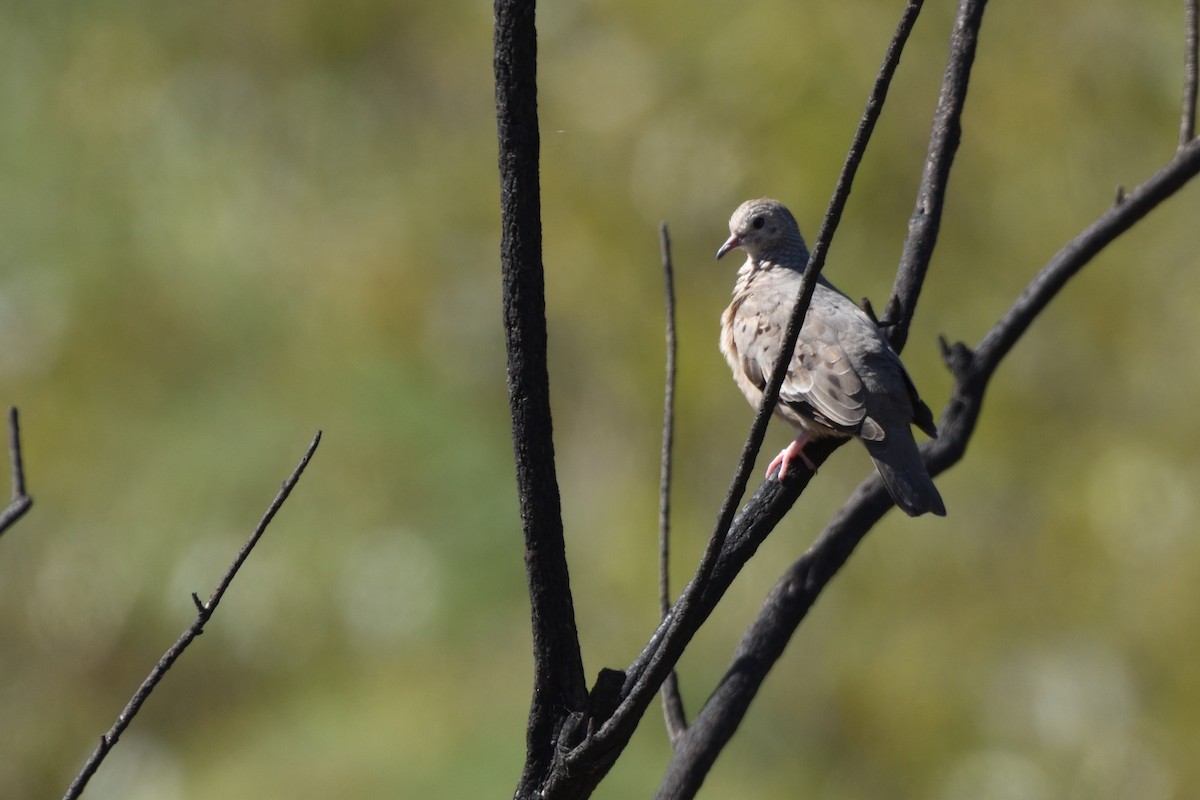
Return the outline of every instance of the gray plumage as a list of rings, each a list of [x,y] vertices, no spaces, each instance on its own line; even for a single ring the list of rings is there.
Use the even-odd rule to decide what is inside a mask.
[[[822,277],[816,288],[774,412],[797,431],[796,440],[770,463],[768,476],[778,464],[780,480],[796,457],[813,467],[802,447],[812,439],[832,436],[857,438],[865,445],[896,505],[910,515],[945,514],[945,506],[925,467],[910,427],[913,423],[934,438],[938,434],[930,410],[921,399],[900,360],[869,316]],[[809,254],[794,217],[779,201],[761,199],[744,202],[730,218],[731,236],[718,251],[717,259],[738,246],[749,254],[738,274],[731,303],[722,316],[720,346],[741,391],[756,408],[779,353]]]

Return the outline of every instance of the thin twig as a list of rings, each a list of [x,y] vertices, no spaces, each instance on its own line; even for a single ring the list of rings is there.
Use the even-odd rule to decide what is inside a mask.
[[[1200,0],[1185,0],[1185,54],[1184,85],[1181,120],[1179,144],[1181,148],[1194,139],[1196,134],[1197,98],[1197,90],[1200,79],[1198,63],[1198,52],[1200,48]]]
[[[661,616],[665,617],[670,609],[669,565],[670,505],[674,419],[674,397],[676,378],[676,355],[677,351],[674,278],[668,225],[664,221],[660,227],[660,249],[664,280],[666,360],[662,444],[660,476],[659,531],[659,599]]]
[[[21,448],[18,409],[10,406],[8,418],[10,435],[9,453],[12,478],[12,497],[10,502],[0,514],[0,534],[2,534],[26,513],[33,506],[33,498],[27,494]]]
[[[225,593],[268,526],[299,480],[316,450],[321,438],[319,430],[296,468],[283,483],[279,492],[207,601],[202,603],[194,593],[192,598],[197,610],[196,618],[173,645],[166,651],[123,709],[112,727],[101,736],[98,744],[68,788],[63,800],[71,800],[80,796],[91,778],[150,695],[171,667],[203,629],[212,616]]]
[[[660,479],[659,526],[659,600],[661,617],[665,618],[670,610],[669,555],[670,551],[670,491],[672,476],[672,465],[677,342],[676,335],[674,278],[668,225],[664,221],[660,227],[660,248],[664,279],[666,356],[663,427]],[[686,716],[679,690],[677,672],[672,670],[662,685],[661,693],[665,725],[670,741],[674,742],[687,729]]]
[[[647,646],[627,671],[625,697],[616,712],[593,737],[592,743],[601,750],[614,746],[619,741],[627,741],[650,698],[666,679],[683,650],[716,603],[710,591],[713,574],[722,555],[734,516],[747,484],[794,347],[824,259],[846,203],[855,174],[880,113],[905,44],[921,9],[921,0],[909,1],[885,56],[849,150],[805,272],[781,353],[741,454],[735,477],[729,488],[713,532],[695,575]],[[797,469],[795,478],[789,478],[786,494],[797,493],[812,475]],[[818,466],[831,450],[816,445],[808,453]],[[748,559],[754,548],[739,551]],[[572,760],[583,756],[579,751],[571,754]],[[778,489],[777,481],[765,482]],[[722,580],[721,592],[729,585]]]

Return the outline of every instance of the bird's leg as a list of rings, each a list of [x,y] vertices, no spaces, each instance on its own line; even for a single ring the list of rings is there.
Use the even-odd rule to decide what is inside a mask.
[[[776,467],[780,469],[776,480],[782,481],[786,475],[790,464],[793,459],[799,457],[814,475],[818,470],[810,458],[804,452],[804,448],[812,437],[808,432],[801,432],[795,439],[774,458],[767,468],[767,478]]]

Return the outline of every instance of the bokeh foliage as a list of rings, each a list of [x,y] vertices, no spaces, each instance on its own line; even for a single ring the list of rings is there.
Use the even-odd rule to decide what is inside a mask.
[[[490,7],[483,3],[15,1],[0,9],[0,399],[22,408],[34,511],[0,543],[0,793],[17,799],[59,793],[138,681],[191,615],[190,591],[206,594],[318,427],[327,435],[314,463],[202,639],[175,668],[94,781],[88,798],[349,797],[457,798],[508,794],[520,769],[529,678],[528,625],[509,448],[500,321]],[[939,482],[951,514],[945,521],[887,519],[820,603],[702,792],[703,797],[932,798],[1168,798],[1200,795],[1200,636],[1197,423],[1198,188],[1191,187],[1102,256],[1051,307],[1000,372],[967,460]],[[715,348],[715,323],[733,276],[711,260],[731,209],[748,196],[776,195],[814,232],[901,3],[608,2],[546,5],[539,14],[545,246],[556,437],[577,608],[588,672],[628,663],[655,624],[654,539],[662,350],[656,224],[669,220],[675,241],[681,340],[674,569],[684,576],[700,551],[751,417]],[[1056,248],[1172,152],[1183,63],[1180,2],[1021,2],[989,7],[943,234],[904,359],[935,410],[950,387],[933,345],[937,333],[974,343]],[[913,201],[953,8],[931,1],[913,37],[826,272],[849,293],[884,300]],[[837,455],[747,570],[682,664],[686,700],[700,703],[769,585],[870,467],[857,447]],[[597,797],[648,797],[667,757],[660,723],[650,716]]]

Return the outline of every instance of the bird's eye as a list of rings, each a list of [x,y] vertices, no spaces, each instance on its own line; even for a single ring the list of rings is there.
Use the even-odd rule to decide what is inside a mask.
[[[762,229],[765,224],[765,219],[759,215],[752,220],[752,227],[755,229]]]

